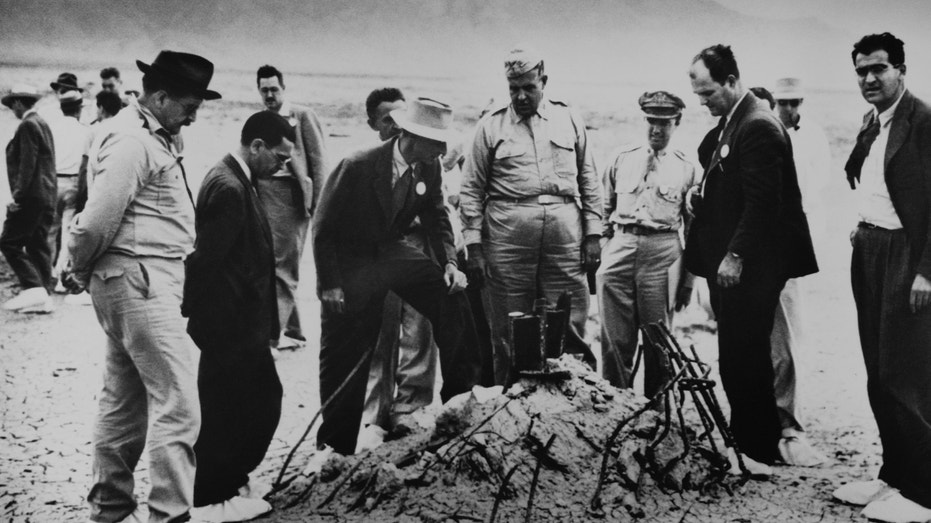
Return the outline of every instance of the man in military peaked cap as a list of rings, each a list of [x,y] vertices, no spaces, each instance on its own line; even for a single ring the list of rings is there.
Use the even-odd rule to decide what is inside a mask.
[[[670,324],[674,306],[677,310],[690,302],[693,278],[684,269],[680,260],[683,252],[678,231],[690,222],[685,206],[685,194],[696,183],[695,168],[682,152],[669,147],[670,140],[681,120],[681,112],[685,105],[679,97],[665,91],[643,93],[638,102],[645,115],[647,141],[621,147],[604,174],[605,204],[603,236],[607,239],[603,248],[604,262],[599,270],[598,289],[602,319],[602,356],[604,377],[617,387],[632,387],[631,373],[640,326],[662,320]],[[647,351],[644,355],[645,380],[644,393],[651,398],[669,378],[662,361],[662,355]]]
[[[543,297],[553,304],[563,292],[570,292],[572,311],[570,325],[572,339],[584,340],[589,303],[586,274],[600,264],[600,249],[602,196],[584,124],[580,116],[563,101],[544,98],[544,89],[547,82],[542,55],[530,47],[519,44],[505,58],[505,75],[510,91],[510,103],[496,106],[479,122],[470,153],[466,156],[460,202],[471,282],[485,282],[495,356],[495,380],[505,384],[511,376],[511,351],[508,338],[508,315],[512,312],[530,312],[536,298]]]

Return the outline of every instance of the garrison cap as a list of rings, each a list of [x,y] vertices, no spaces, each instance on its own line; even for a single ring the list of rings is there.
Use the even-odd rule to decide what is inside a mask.
[[[639,98],[638,102],[641,108],[649,118],[671,119],[679,117],[683,108],[685,108],[684,102],[678,97],[666,91],[656,91],[654,92],[646,92]]]
[[[525,44],[517,44],[508,54],[504,62],[506,75],[507,78],[515,78],[523,75],[542,65],[543,61],[542,55],[538,53],[535,49]]]

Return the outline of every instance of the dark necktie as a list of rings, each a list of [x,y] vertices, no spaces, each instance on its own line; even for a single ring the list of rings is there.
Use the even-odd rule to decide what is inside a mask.
[[[404,205],[409,188],[413,177],[412,172],[412,166],[409,166],[405,172],[396,180],[394,180],[393,187],[393,215],[395,218]]]
[[[880,123],[877,117],[873,115],[869,124],[858,134],[855,146],[845,166],[848,181],[852,189],[855,188],[855,181],[859,182],[862,169],[865,160],[869,155],[871,147],[880,132]]]

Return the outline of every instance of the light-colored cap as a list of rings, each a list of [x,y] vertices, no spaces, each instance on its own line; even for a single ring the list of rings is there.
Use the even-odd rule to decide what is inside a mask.
[[[453,111],[450,105],[428,98],[420,97],[408,103],[406,108],[397,109],[391,112],[390,115],[398,127],[412,134],[428,139],[446,143],[453,138],[450,128],[453,118]]]
[[[776,81],[773,95],[776,100],[785,99],[801,99],[805,98],[805,92],[801,80],[797,78],[788,77],[786,78],[781,78]]]
[[[41,97],[36,88],[30,85],[24,84],[19,84],[13,86],[10,92],[3,96],[0,101],[4,106],[11,107],[13,100],[21,98],[29,98],[35,100],[41,99]]]
[[[74,90],[70,90],[61,95],[59,99],[59,103],[62,108],[78,106],[83,107],[83,97],[80,91]]]
[[[506,75],[507,78],[515,78],[523,75],[531,71],[542,64],[543,58],[541,54],[531,47],[525,44],[517,44],[508,54],[504,62]]]

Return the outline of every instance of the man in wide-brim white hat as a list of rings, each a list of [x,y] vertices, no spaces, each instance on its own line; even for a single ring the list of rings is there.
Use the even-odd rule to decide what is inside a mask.
[[[322,309],[320,363],[321,398],[326,402],[350,375],[345,389],[326,405],[317,438],[319,448],[344,454],[351,454],[355,450],[362,413],[369,359],[365,349],[375,345],[382,319],[382,308],[387,291],[392,290],[430,320],[440,356],[443,379],[441,398],[445,401],[478,383],[480,367],[475,330],[466,296],[460,292],[466,285],[465,275],[459,271],[451,226],[444,205],[440,158],[445,152],[453,115],[450,106],[432,99],[420,98],[409,102],[407,110],[390,113],[402,131],[398,137],[352,155],[341,161],[324,185],[314,222],[314,251]],[[432,248],[432,256],[404,238],[417,217]],[[365,360],[353,374],[353,369],[361,358]],[[314,459],[311,464],[322,464],[322,459]]]

